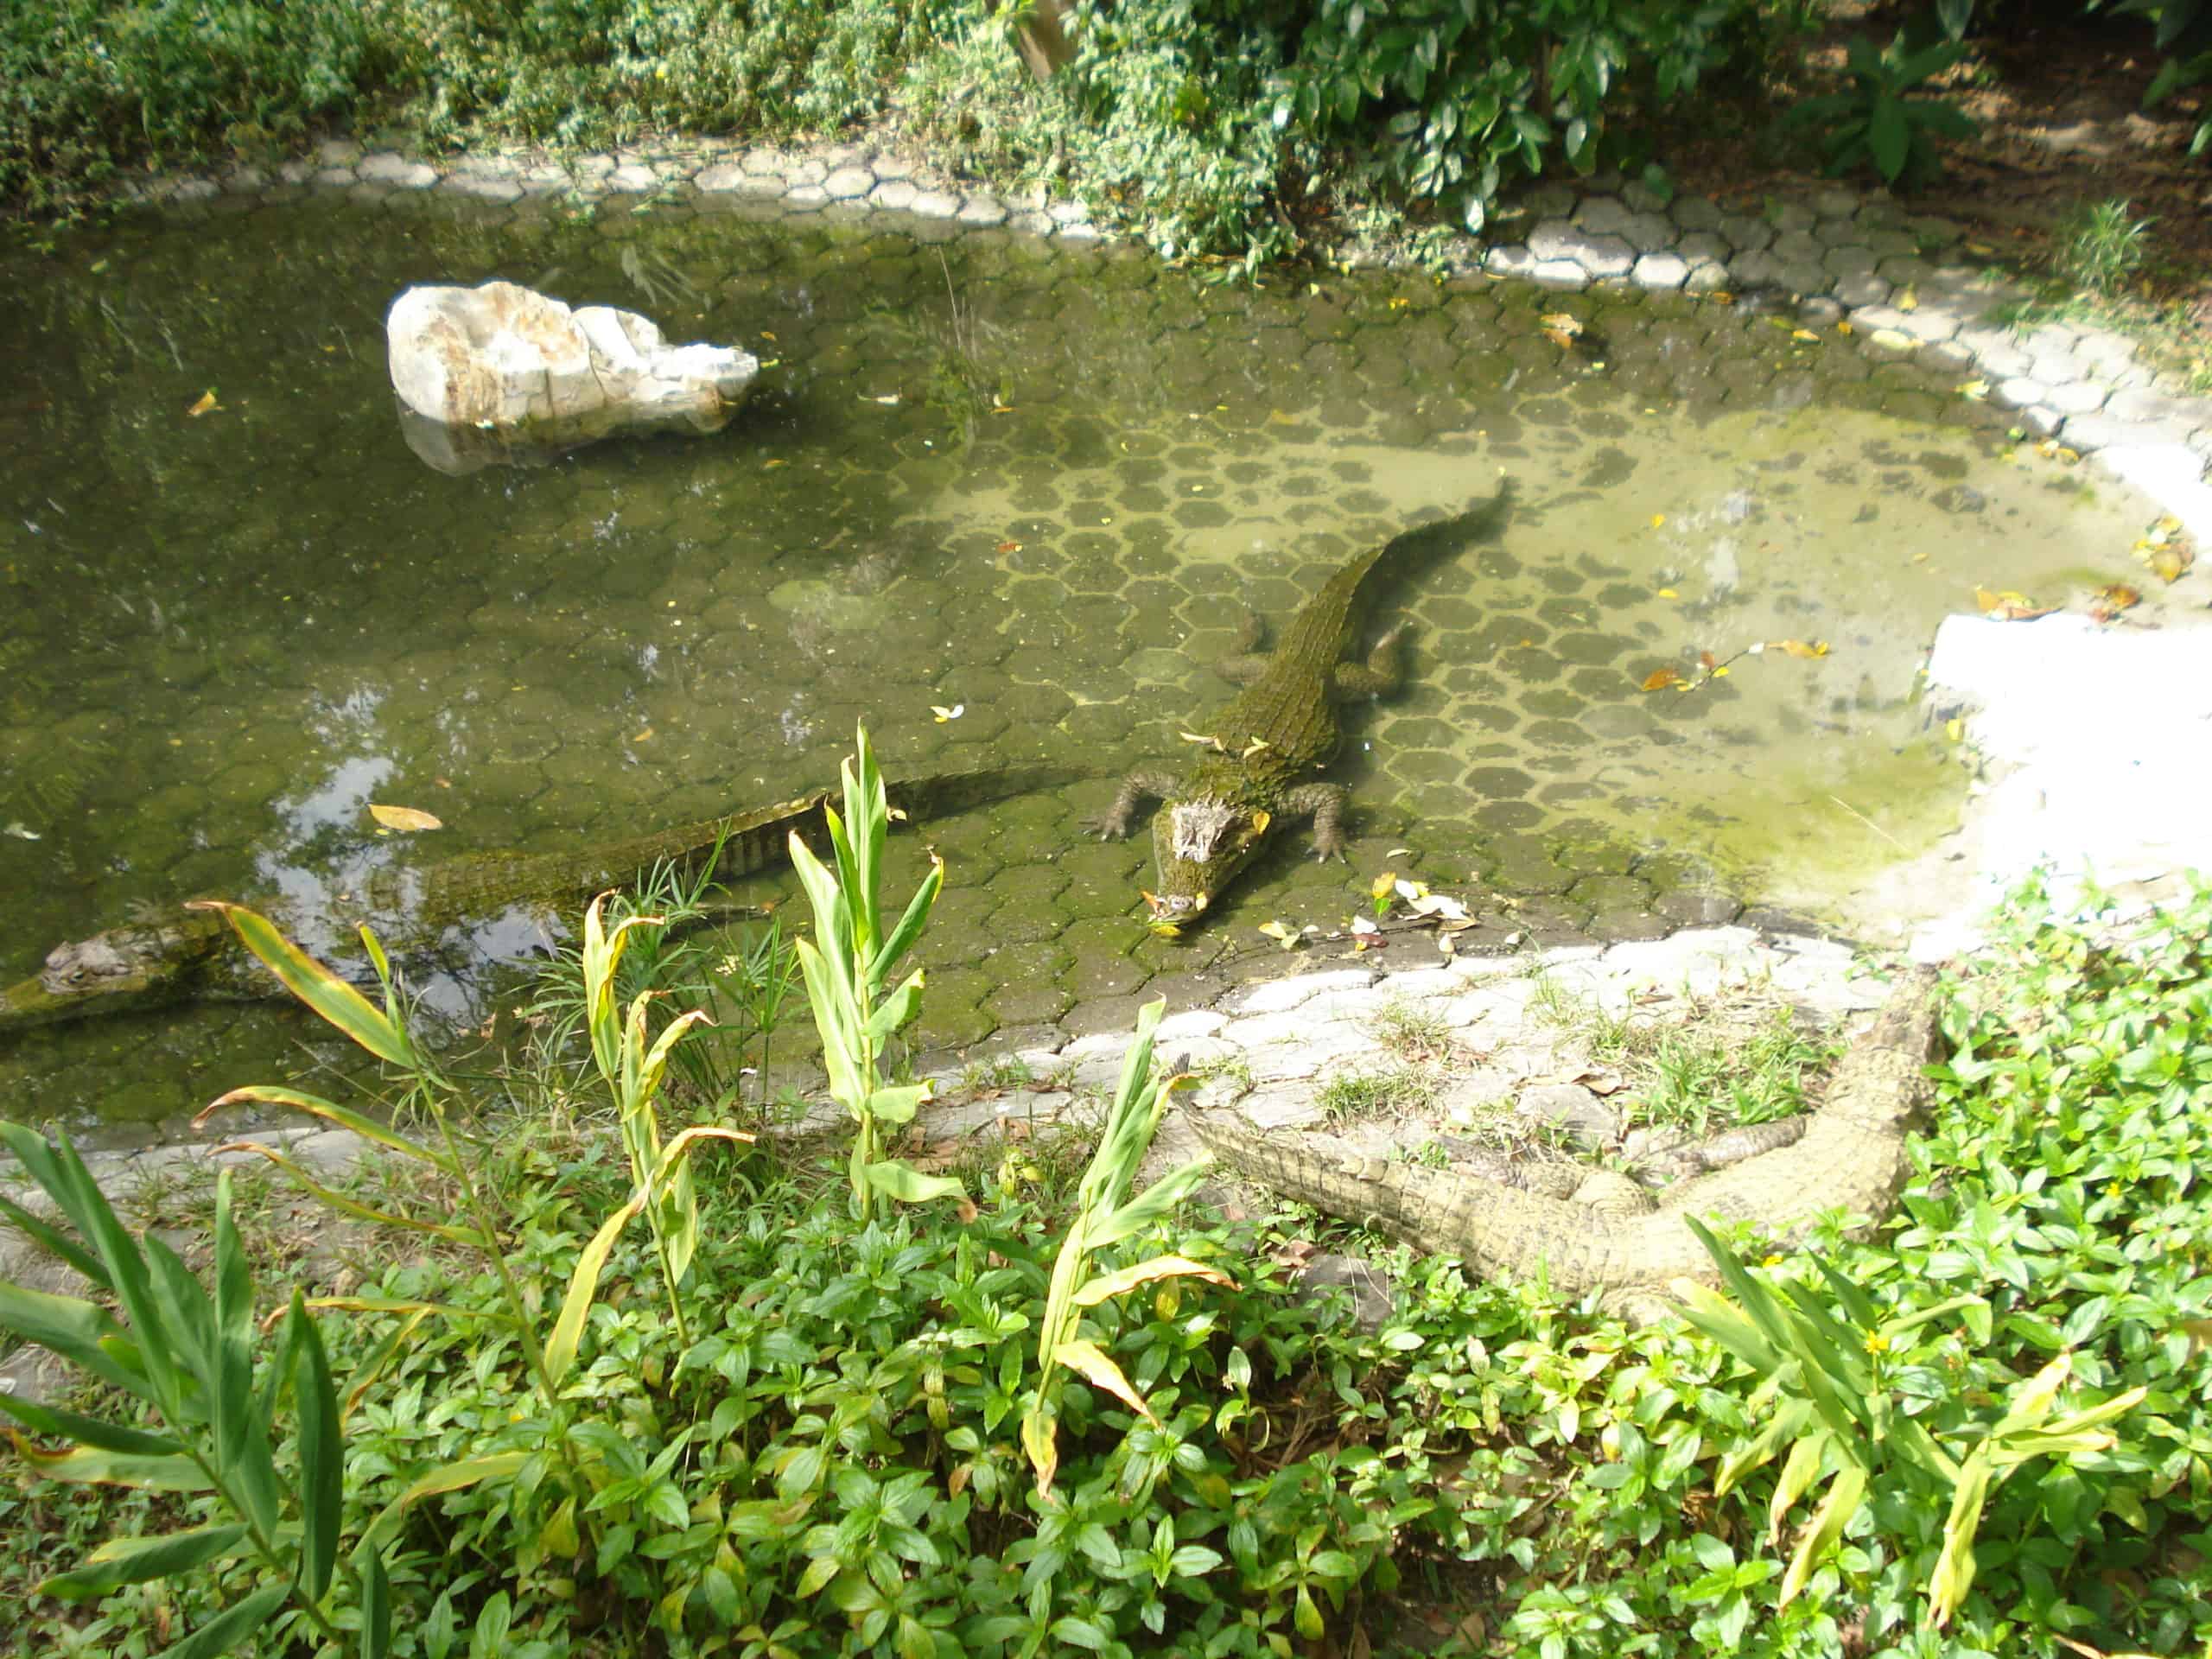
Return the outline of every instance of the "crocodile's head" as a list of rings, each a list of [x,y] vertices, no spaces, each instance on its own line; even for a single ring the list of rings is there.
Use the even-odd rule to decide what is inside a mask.
[[[48,954],[38,975],[0,992],[0,1031],[105,1013],[122,1013],[184,995],[192,976],[221,942],[219,928],[202,927],[195,922],[126,925],[58,946]]]
[[[1159,889],[1144,893],[1152,929],[1171,936],[1198,918],[1230,881],[1260,850],[1272,816],[1266,810],[1212,798],[1165,802],[1154,817],[1153,830]]]

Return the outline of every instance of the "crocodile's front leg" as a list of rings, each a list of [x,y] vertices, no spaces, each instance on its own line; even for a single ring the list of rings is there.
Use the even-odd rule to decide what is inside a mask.
[[[1350,791],[1339,784],[1315,783],[1292,789],[1283,797],[1286,811],[1294,816],[1312,817],[1313,829],[1313,849],[1318,860],[1324,861],[1332,855],[1347,861],[1344,850],[1344,819],[1351,806]]]
[[[1382,636],[1372,648],[1365,664],[1339,663],[1333,667],[1332,683],[1333,693],[1341,701],[1360,696],[1381,697],[1396,691],[1403,680],[1402,642],[1408,625],[1402,623]]]
[[[1239,685],[1250,684],[1266,673],[1271,659],[1261,648],[1265,637],[1265,625],[1257,613],[1248,610],[1230,654],[1215,662],[1216,671],[1224,678]]]
[[[1103,839],[1123,839],[1128,836],[1140,804],[1147,799],[1164,799],[1174,791],[1179,780],[1173,774],[1161,770],[1145,768],[1128,773],[1111,808],[1088,825]]]

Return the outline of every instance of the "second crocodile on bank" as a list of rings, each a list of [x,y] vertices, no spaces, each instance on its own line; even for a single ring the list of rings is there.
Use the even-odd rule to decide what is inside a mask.
[[[1144,893],[1153,928],[1170,934],[1189,925],[1217,902],[1227,884],[1259,855],[1281,823],[1311,818],[1317,857],[1342,856],[1351,792],[1342,785],[1316,779],[1336,754],[1341,736],[1336,705],[1350,697],[1385,696],[1401,683],[1402,625],[1383,634],[1362,664],[1347,661],[1376,572],[1413,558],[1455,552],[1501,520],[1510,499],[1511,480],[1501,479],[1496,497],[1441,521],[1406,531],[1350,559],[1295,614],[1271,655],[1254,655],[1257,620],[1243,652],[1218,664],[1224,676],[1247,687],[1211,723],[1207,752],[1186,776],[1149,766],[1132,772],[1096,827],[1103,839],[1127,836],[1145,799],[1160,801],[1152,822],[1158,890]]]
[[[501,957],[500,941],[558,937],[565,909],[663,863],[726,882],[781,861],[792,831],[816,840],[833,791],[821,790],[763,808],[583,849],[536,855],[484,850],[417,870],[387,868],[341,914],[280,904],[272,913],[281,928],[320,954],[343,951],[359,925],[371,925],[393,957],[441,972],[454,958],[474,967]],[[101,1014],[118,1014],[204,998],[248,1000],[286,995],[281,983],[246,952],[219,911],[185,906],[55,947],[38,974],[0,989],[0,1038],[30,1027]],[[1030,763],[889,782],[893,809],[915,819],[957,811],[1017,793],[1065,785],[1082,775],[1068,768]],[[365,963],[341,960],[333,965],[365,979]]]

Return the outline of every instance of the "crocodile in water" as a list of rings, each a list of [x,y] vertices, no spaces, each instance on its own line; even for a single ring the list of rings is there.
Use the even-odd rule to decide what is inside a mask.
[[[1475,1272],[1526,1281],[1542,1280],[1570,1298],[1600,1290],[1615,1304],[1643,1308],[1675,1278],[1713,1281],[1714,1265],[1683,1217],[1752,1224],[1781,1245],[1799,1243],[1832,1211],[1878,1221],[1892,1207],[1910,1169],[1905,1141],[1932,1096],[1925,1069],[1942,1050],[1932,975],[1915,974],[1902,981],[1867,1033],[1846,1052],[1820,1106],[1794,1142],[1668,1187],[1656,1203],[1626,1176],[1592,1169],[1570,1200],[1544,1196],[1479,1175],[1389,1161],[1316,1138],[1262,1134],[1222,1111],[1194,1119],[1198,1137],[1230,1167],[1283,1195],[1383,1231],[1427,1251],[1458,1257]]]
[[[496,851],[471,854],[420,870],[384,868],[370,879],[358,903],[310,915],[279,904],[270,912],[282,927],[318,955],[343,951],[359,924],[371,925],[393,958],[497,959],[499,942],[543,937],[543,927],[559,925],[563,911],[665,861],[696,873],[697,863],[719,845],[713,876],[726,882],[783,861],[792,830],[813,839],[822,832],[822,807],[836,798],[823,790],[733,817],[711,819],[580,851],[526,855]],[[245,950],[219,912],[181,907],[152,920],[124,925],[54,949],[39,974],[0,991],[0,1035],[39,1025],[203,998],[280,998],[283,987]],[[887,785],[890,803],[911,818],[939,816],[1013,794],[1065,785],[1081,774],[1067,769],[1033,765],[957,772]]]
[[[1096,827],[1104,839],[1128,836],[1143,800],[1160,800],[1152,827],[1159,890],[1145,894],[1154,927],[1167,932],[1188,925],[1217,900],[1229,881],[1260,855],[1274,830],[1293,819],[1311,818],[1317,857],[1342,856],[1350,793],[1342,785],[1316,779],[1336,754],[1340,735],[1336,704],[1349,696],[1381,696],[1401,683],[1402,625],[1382,636],[1363,664],[1344,660],[1357,632],[1370,575],[1414,552],[1430,554],[1464,548],[1472,531],[1494,520],[1507,501],[1510,485],[1503,480],[1496,499],[1451,518],[1406,532],[1351,558],[1296,613],[1271,655],[1255,655],[1256,622],[1243,652],[1220,664],[1223,674],[1246,687],[1209,727],[1208,751],[1185,776],[1154,767],[1132,772]]]

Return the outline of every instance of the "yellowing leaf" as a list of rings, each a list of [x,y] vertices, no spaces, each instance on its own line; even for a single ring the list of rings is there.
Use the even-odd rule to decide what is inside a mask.
[[[1968,400],[1980,401],[1986,398],[1990,389],[1988,382],[1981,378],[1962,383],[1955,388],[1957,393]]]
[[[1834,327],[1838,334],[1849,335],[1854,333],[1853,326],[1847,321],[1839,321]]]
[[[1160,1426],[1142,1396],[1136,1391],[1115,1361],[1090,1340],[1080,1340],[1061,1344],[1053,1351],[1053,1360],[1075,1370],[1090,1383],[1116,1395],[1156,1427]]]
[[[368,809],[373,819],[381,825],[395,830],[411,831],[435,830],[443,828],[442,821],[430,813],[409,807],[372,803]]]
[[[1277,940],[1284,950],[1296,949],[1304,934],[1312,929],[1293,930],[1286,924],[1278,920],[1262,925],[1256,930],[1263,935]]]
[[[1021,551],[1024,545],[1020,540],[1008,539],[1001,541],[997,546],[996,550],[1001,556]]]
[[[1240,753],[1239,759],[1248,759],[1254,754],[1265,750],[1270,747],[1267,741],[1255,734],[1248,745]]]
[[[654,729],[649,726],[642,729],[631,738],[632,742],[644,742],[651,740],[654,735]]]
[[[1799,327],[1792,329],[1791,336],[1794,340],[1817,343],[1821,337],[1815,332]]]
[[[1944,729],[1948,740],[1955,743],[1962,741],[1964,734],[1964,724],[1962,719],[1955,716],[1946,721]]]
[[[1221,751],[1224,749],[1218,737],[1183,731],[1179,734],[1183,741]]]
[[[1548,332],[1555,331],[1570,338],[1580,335],[1583,331],[1583,324],[1571,314],[1560,312],[1542,315],[1539,320],[1541,327]]]
[[[1679,599],[1679,594],[1677,590],[1671,588],[1662,588],[1656,590],[1658,597],[1670,601]]]
[[[1916,288],[1909,286],[1897,296],[1896,303],[1898,309],[1909,313],[1917,309],[1919,304]]]
[[[1647,693],[1667,689],[1681,683],[1681,674],[1674,667],[1666,667],[1654,671],[1642,682],[1640,689]]]
[[[1820,641],[1811,644],[1795,639],[1768,642],[1772,647],[1798,659],[1813,659],[1824,657],[1829,653],[1830,648],[1827,641]]]
[[[943,723],[960,718],[964,713],[964,702],[948,707],[942,705],[930,705],[937,723]]]
[[[188,417],[196,418],[220,410],[222,406],[218,403],[215,392],[211,389],[203,393],[187,411]]]
[[[1665,514],[1658,512],[1655,512],[1649,520],[1650,527],[1656,529],[1663,525],[1666,521]]]
[[[2192,567],[2195,561],[2194,550],[2185,545],[2177,543],[2160,546],[2152,551],[2147,562],[2152,572],[2170,585]]]

